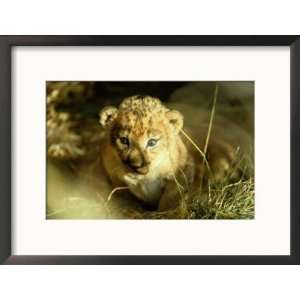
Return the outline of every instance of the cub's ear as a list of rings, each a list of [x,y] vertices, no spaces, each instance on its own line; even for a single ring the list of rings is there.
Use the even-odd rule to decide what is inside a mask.
[[[184,118],[182,114],[178,111],[174,110],[171,110],[166,113],[166,116],[170,123],[174,128],[177,134],[183,127],[183,124]]]
[[[99,116],[99,123],[105,128],[112,123],[112,121],[116,118],[118,109],[116,107],[112,106],[106,106],[100,111]]]

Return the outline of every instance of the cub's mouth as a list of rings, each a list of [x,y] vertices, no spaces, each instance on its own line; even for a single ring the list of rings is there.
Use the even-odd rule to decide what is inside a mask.
[[[150,167],[149,164],[144,165],[140,166],[136,166],[129,163],[125,161],[123,161],[123,163],[129,172],[136,174],[142,175],[146,175],[149,171]]]
[[[133,169],[134,171],[135,172],[142,175],[146,175],[149,171],[149,166],[143,166],[145,167],[135,168]]]

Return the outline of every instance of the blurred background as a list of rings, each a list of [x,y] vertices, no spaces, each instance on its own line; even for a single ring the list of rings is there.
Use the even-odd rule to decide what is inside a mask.
[[[101,139],[103,138],[103,133],[98,122],[99,112],[106,105],[118,105],[124,97],[135,95],[150,95],[158,98],[169,107],[181,111],[185,119],[185,128],[197,128],[203,121],[203,110],[208,114],[211,110],[214,91],[217,83],[219,89],[216,107],[216,119],[223,127],[222,135],[241,140],[246,144],[245,151],[250,158],[247,162],[247,180],[251,179],[251,186],[247,185],[247,193],[250,188],[250,196],[247,194],[248,205],[245,212],[240,207],[232,213],[227,211],[223,214],[222,209],[217,212],[217,208],[210,209],[205,201],[200,202],[192,209],[191,218],[252,218],[254,214],[254,193],[253,189],[254,171],[254,82],[243,81],[225,82],[152,82],[47,82],[47,188],[47,218],[107,218],[107,211],[103,204],[111,187],[105,184],[102,176],[89,171],[99,156]],[[123,218],[121,214],[116,214],[112,217]],[[243,204],[242,198],[238,206]],[[231,191],[236,197],[236,191]],[[227,194],[227,198],[233,196]]]

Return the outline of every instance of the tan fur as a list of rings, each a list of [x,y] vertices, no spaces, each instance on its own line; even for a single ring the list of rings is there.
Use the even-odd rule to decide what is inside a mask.
[[[196,151],[181,133],[183,125],[183,116],[176,110],[170,110],[157,99],[152,97],[133,96],[124,99],[118,108],[109,106],[104,108],[100,113],[100,123],[105,130],[105,141],[102,148],[101,154],[104,167],[114,187],[126,186],[135,197],[141,201],[151,205],[162,211],[170,210],[185,204],[183,200],[187,190],[194,185],[199,185],[199,177],[203,175],[203,163],[200,153]],[[221,178],[229,167],[234,158],[234,154],[237,148],[233,143],[224,141],[222,132],[217,138],[213,133],[210,141],[207,154],[210,160],[211,167],[216,170],[215,174]],[[206,137],[207,129],[201,130],[199,123],[196,132],[196,139],[202,149]],[[147,147],[147,142],[153,138],[160,141],[153,147]],[[122,144],[121,138],[128,139],[129,145]],[[137,169],[132,169],[132,165]]]
[[[123,100],[118,109],[110,107],[105,107],[100,113],[100,122],[106,130],[106,140],[101,153],[105,169],[109,176],[114,186],[128,186],[131,192],[139,199],[149,204],[156,206],[165,206],[164,201],[159,201],[163,198],[169,197],[180,192],[180,186],[176,185],[177,177],[182,177],[179,173],[188,171],[185,170],[189,160],[187,150],[179,134],[183,124],[183,117],[179,112],[168,110],[157,98],[134,96]],[[131,169],[126,162],[129,160],[134,163],[146,164],[136,171]],[[158,140],[157,144],[153,147],[147,147],[147,142],[152,138]],[[121,145],[119,138],[124,137],[128,138],[130,145]],[[170,190],[166,189],[170,184]],[[191,169],[187,173],[191,174]],[[174,198],[174,206],[176,201]]]

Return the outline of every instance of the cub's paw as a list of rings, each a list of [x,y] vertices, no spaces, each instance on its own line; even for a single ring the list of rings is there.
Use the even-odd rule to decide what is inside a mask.
[[[228,179],[228,176],[234,176],[236,162],[238,161],[239,153],[239,147],[235,147],[228,143],[221,141],[217,142],[214,142],[209,145],[206,155],[210,170],[214,180],[219,181],[223,180]]]

